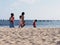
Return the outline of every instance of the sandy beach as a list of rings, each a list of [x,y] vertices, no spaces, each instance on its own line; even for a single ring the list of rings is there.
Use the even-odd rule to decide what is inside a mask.
[[[60,42],[60,28],[0,28],[0,45],[60,45],[59,42],[60,44],[59,40]]]

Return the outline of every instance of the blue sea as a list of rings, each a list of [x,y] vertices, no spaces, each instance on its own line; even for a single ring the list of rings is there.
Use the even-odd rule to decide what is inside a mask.
[[[38,20],[37,23],[37,28],[60,28],[60,20]],[[0,20],[0,27],[9,27],[9,20]],[[33,25],[33,20],[25,20],[25,25],[26,23],[25,27],[28,28],[32,28],[33,27],[32,23]],[[19,20],[15,20],[14,25],[14,26],[18,28],[19,24]]]

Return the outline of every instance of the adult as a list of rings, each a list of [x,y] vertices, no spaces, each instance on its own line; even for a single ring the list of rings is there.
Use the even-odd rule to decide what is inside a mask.
[[[10,22],[10,28],[14,28],[14,13],[11,13],[11,16],[9,20]]]
[[[25,25],[25,21],[24,18],[25,12],[22,12],[21,17],[22,15],[22,27],[26,26]]]

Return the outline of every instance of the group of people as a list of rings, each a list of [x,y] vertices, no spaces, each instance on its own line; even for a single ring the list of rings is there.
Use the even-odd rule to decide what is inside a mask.
[[[19,29],[21,27],[22,29],[25,25],[25,21],[24,18],[25,12],[21,12],[23,13],[19,16],[19,21],[20,19],[19,24]],[[10,24],[10,28],[14,28],[14,13],[11,13],[11,17],[9,18]],[[36,29],[36,24],[37,20],[34,20],[33,24],[33,28],[34,26]]]

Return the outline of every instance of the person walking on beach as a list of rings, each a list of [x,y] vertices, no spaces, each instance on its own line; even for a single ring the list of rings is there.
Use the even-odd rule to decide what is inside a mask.
[[[11,13],[11,16],[9,20],[10,22],[10,28],[14,28],[14,13]]]
[[[23,28],[25,26],[25,22],[24,17],[25,13],[23,11],[20,17],[19,15],[20,20],[19,25],[19,27]]]
[[[21,17],[22,15],[22,27],[26,26],[25,25],[25,21],[24,18],[25,12],[22,12]]]
[[[34,20],[33,25],[34,28],[36,28],[36,24],[37,20]]]
[[[22,20],[22,16],[19,16],[20,21],[19,22],[19,28],[23,26],[22,23],[23,25]]]

